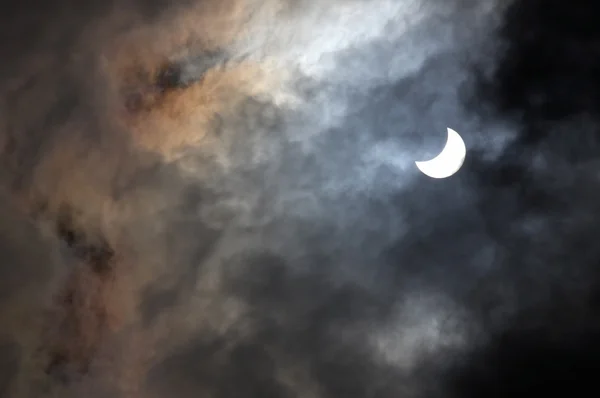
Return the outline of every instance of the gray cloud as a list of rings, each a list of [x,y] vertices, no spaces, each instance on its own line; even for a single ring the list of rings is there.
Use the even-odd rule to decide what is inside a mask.
[[[532,368],[554,360],[586,368],[580,351],[596,352],[586,342],[595,324],[597,250],[594,243],[597,195],[595,94],[583,88],[595,82],[590,74],[570,80],[583,93],[576,98],[562,89],[563,61],[545,58],[544,40],[526,42],[518,33],[526,26],[539,37],[551,31],[535,11],[516,13],[520,3],[509,9],[467,1],[357,1],[319,2],[250,2],[248,16],[210,2],[126,4],[109,9],[56,7],[58,17],[44,19],[24,10],[3,28],[5,37],[23,36],[22,46],[1,38],[8,61],[2,68],[2,158],[7,214],[1,221],[1,319],[40,318],[39,322],[10,321],[0,337],[0,365],[17,369],[0,380],[0,393],[7,396],[122,397],[163,396],[258,397],[472,396],[522,393],[523,384],[535,390],[539,378],[561,379],[564,369],[557,365],[535,374],[517,370],[512,354]],[[461,132],[468,146],[467,163],[457,175],[437,182],[424,177],[412,165],[441,151],[447,126]],[[574,45],[557,35],[562,51],[573,55]],[[91,267],[98,260],[106,266],[106,275]],[[534,78],[526,74],[532,64],[541,72]],[[172,142],[183,144],[172,157]],[[578,346],[571,344],[587,329]],[[264,73],[251,74],[256,64]]]

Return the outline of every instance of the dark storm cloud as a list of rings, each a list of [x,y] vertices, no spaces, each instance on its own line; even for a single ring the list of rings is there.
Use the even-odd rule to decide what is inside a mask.
[[[458,380],[457,396],[489,395],[494,396],[529,396],[532,391],[543,391],[550,384],[556,393],[572,393],[581,389],[598,389],[590,369],[598,364],[597,338],[598,334],[597,294],[599,279],[597,269],[599,253],[594,242],[598,214],[597,165],[598,148],[597,79],[592,71],[597,67],[597,60],[593,55],[599,32],[588,17],[592,4],[584,1],[575,4],[553,1],[546,2],[518,2],[509,9],[502,33],[510,45],[491,83],[491,100],[502,117],[519,119],[520,135],[497,162],[480,167],[480,188],[485,194],[481,202],[493,234],[510,248],[510,255],[503,264],[503,279],[509,282],[518,304],[515,308],[517,316],[493,333],[488,347],[476,350]],[[486,301],[479,299],[470,304],[481,309],[483,318],[489,319],[495,305],[481,306]],[[513,203],[511,212],[505,205],[508,200]]]
[[[450,83],[440,100],[431,85],[444,64],[456,67],[451,56],[424,62],[422,69],[396,80],[360,83],[360,74],[379,74],[369,70],[344,68],[355,59],[368,59],[391,49],[376,40],[346,51],[331,82],[306,74],[301,81],[306,108],[284,111],[274,110],[281,122],[270,126],[249,121],[244,112],[249,103],[239,109],[241,116],[224,121],[224,142],[232,135],[229,153],[234,171],[223,176],[218,185],[223,192],[238,198],[244,217],[237,221],[245,226],[223,241],[216,254],[215,272],[221,276],[219,294],[205,300],[218,300],[225,295],[242,307],[238,322],[216,332],[205,329],[152,370],[148,381],[165,393],[178,385],[183,396],[204,392],[222,398],[241,394],[279,396],[313,393],[324,396],[417,395],[426,393],[425,381],[449,364],[447,354],[478,326],[444,297],[449,294],[461,302],[462,296],[487,270],[481,268],[496,249],[479,214],[470,212],[478,198],[467,176],[428,185],[413,172],[398,170],[393,162],[370,157],[379,142],[400,142],[396,155],[403,163],[412,163],[408,148],[419,151],[419,145],[435,141],[412,130],[435,127],[412,115],[430,112],[440,101],[455,100],[458,81]],[[339,118],[329,123],[327,109],[313,109],[315,101],[329,107],[339,106]],[[263,163],[252,159],[267,144],[274,150]],[[450,106],[450,118],[468,120],[459,106]],[[254,103],[256,115],[270,105]],[[343,80],[344,73],[359,75],[352,81]],[[235,124],[239,123],[246,134],[239,136]],[[432,111],[447,116],[445,108]],[[384,71],[387,66],[371,65]]]
[[[373,365],[367,354],[352,351],[345,354],[344,344],[338,341],[336,330],[344,324],[352,328],[353,318],[368,315],[370,306],[372,311],[378,311],[377,306],[370,302],[369,297],[360,297],[360,292],[353,289],[334,289],[317,275],[293,276],[283,258],[269,253],[247,254],[237,261],[243,261],[243,272],[235,271],[235,282],[231,287],[232,294],[248,301],[251,307],[249,316],[257,329],[247,336],[218,336],[194,342],[169,360],[163,363],[157,373],[159,379],[164,372],[169,376],[171,383],[184,385],[194,391],[206,389],[219,397],[235,396],[244,391],[249,395],[272,396],[286,396],[291,393],[290,388],[303,390],[303,385],[287,386],[276,376],[278,372],[287,372],[286,368],[295,364],[310,364],[310,378],[315,378],[318,388],[333,389],[324,393],[361,395],[369,388],[368,382]]]
[[[2,256],[0,291],[0,298],[5,299],[34,283],[48,277],[48,272],[52,267],[44,242],[30,223],[25,219],[16,213],[15,209],[4,195],[1,195],[2,208],[1,213],[3,222],[0,231],[2,238],[0,249]],[[37,268],[39,262],[48,260],[48,264],[41,269]]]
[[[229,67],[228,61],[271,55],[288,74],[288,81],[222,109],[209,120],[214,145],[189,146],[182,157],[169,164],[161,154],[147,154],[133,145],[137,135],[106,120],[112,100],[96,68],[95,47],[63,64],[61,56],[81,47],[76,33],[89,21],[111,25],[91,10],[86,20],[75,8],[61,12],[63,22],[43,22],[41,31],[53,32],[45,41],[26,24],[12,26],[38,38],[20,47],[5,38],[6,52],[14,60],[5,66],[4,155],[6,186],[13,189],[65,181],[65,189],[43,188],[49,199],[77,203],[72,213],[82,219],[46,247],[28,234],[4,239],[0,249],[7,259],[63,247],[61,262],[70,267],[74,257],[89,262],[102,241],[117,258],[123,242],[132,247],[138,266],[124,279],[125,291],[107,313],[128,319],[120,333],[93,346],[91,358],[75,359],[91,370],[76,377],[61,369],[65,397],[137,396],[130,385],[143,385],[139,396],[285,397],[301,395],[327,397],[468,396],[521,393],[522,381],[537,389],[533,376],[515,364],[559,363],[539,370],[545,380],[564,377],[562,362],[581,364],[581,373],[570,376],[574,383],[588,376],[581,352],[595,353],[581,330],[597,328],[595,290],[599,253],[595,248],[597,201],[595,95],[592,90],[594,64],[573,68],[545,50],[548,35],[567,54],[579,51],[563,38],[569,36],[568,18],[556,35],[542,18],[558,14],[556,2],[527,3],[527,9],[510,8],[500,39],[491,30],[501,11],[486,12],[469,2],[423,3],[423,9],[405,3],[381,0],[377,9],[364,2],[341,1],[338,8],[305,2],[303,9],[288,7],[276,19],[269,14],[271,3],[257,10],[251,32],[226,48],[197,53],[195,48],[167,54],[157,63],[159,80],[152,84],[151,71],[141,70],[131,91],[135,110],[149,110],[139,118],[156,117],[144,129],[151,130],[173,110],[179,115],[203,111],[193,100],[174,102],[174,110],[150,101],[168,91],[184,97],[204,79]],[[462,133],[469,148],[466,165],[456,176],[437,182],[416,172],[412,163],[440,151],[447,125]],[[128,5],[132,28],[139,20],[162,27],[164,15],[175,11],[160,2]],[[34,278],[29,271],[44,261],[35,258],[22,267],[2,266],[2,298],[19,293],[14,281]],[[20,341],[22,352],[7,343],[0,365],[30,354],[35,336]],[[23,363],[18,393],[28,392],[27,377],[39,365]],[[73,141],[77,143],[54,156],[67,159],[56,168],[48,154]],[[27,222],[3,216],[2,230],[10,231]],[[73,293],[78,297],[97,297],[85,284]],[[576,88],[572,96],[561,87],[567,74]],[[9,332],[18,334],[23,326],[16,322]],[[43,302],[60,287],[35,300]],[[505,39],[506,53],[495,41]],[[549,71],[528,76],[530,69]],[[52,231],[58,214],[50,214]],[[103,369],[108,354],[116,355]],[[50,375],[46,383],[60,385]],[[552,117],[562,115],[560,127]]]
[[[7,393],[11,383],[18,372],[19,348],[16,344],[8,342],[2,342],[0,345],[0,374],[2,375],[0,379],[0,396],[5,396]]]
[[[26,351],[22,346],[27,344],[29,336],[28,331],[34,328],[41,314],[39,310],[39,302],[46,300],[53,286],[52,276],[61,271],[51,244],[40,234],[26,218],[22,217],[3,191],[0,198],[0,264],[0,397],[11,397],[11,387],[19,376],[21,367],[26,360]],[[13,334],[14,330],[21,330],[20,334]]]

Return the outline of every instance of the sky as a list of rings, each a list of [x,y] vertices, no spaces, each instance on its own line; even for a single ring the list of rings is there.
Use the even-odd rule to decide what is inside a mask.
[[[0,33],[0,397],[126,398],[203,397],[421,398],[522,397],[549,391],[565,394],[596,387],[594,371],[600,352],[598,213],[600,209],[598,50],[599,33],[590,1],[358,0],[215,0],[76,2],[71,0],[29,1],[5,7]],[[438,181],[421,174],[413,162],[432,158],[444,148],[448,127],[460,133],[467,147],[466,162],[456,175]]]

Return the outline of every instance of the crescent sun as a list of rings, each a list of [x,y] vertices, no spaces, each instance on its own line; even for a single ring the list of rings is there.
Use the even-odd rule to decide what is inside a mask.
[[[465,160],[466,154],[466,146],[461,136],[455,131],[447,127],[448,135],[446,145],[439,155],[432,159],[427,161],[420,161],[414,162],[419,170],[426,175],[432,178],[440,179],[449,177],[457,172],[462,166]]]

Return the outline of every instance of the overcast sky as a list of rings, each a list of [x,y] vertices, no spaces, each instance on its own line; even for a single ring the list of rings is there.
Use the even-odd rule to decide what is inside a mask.
[[[586,1],[356,0],[224,0],[79,2],[58,0],[41,4],[29,0],[0,13],[0,179],[0,397],[88,397],[341,398],[529,396],[551,381],[563,393],[595,385],[590,363],[598,360],[597,315],[600,212],[597,51],[600,34]],[[455,176],[436,181],[420,173],[413,162],[432,158],[444,148],[448,126],[461,134],[468,150],[465,164]]]

